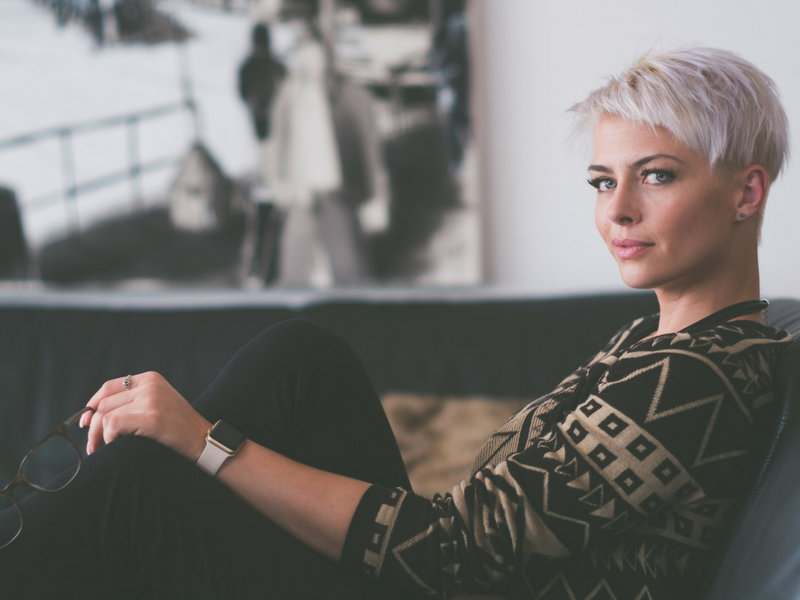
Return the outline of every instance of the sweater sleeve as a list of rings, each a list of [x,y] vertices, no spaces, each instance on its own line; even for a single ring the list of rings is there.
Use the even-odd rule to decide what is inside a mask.
[[[603,545],[622,533],[636,532],[660,537],[700,550],[710,548],[731,504],[741,492],[746,456],[751,436],[754,410],[771,399],[771,369],[777,344],[754,345],[746,352],[740,347],[734,352],[720,351],[716,356],[690,338],[671,343],[655,342],[638,350],[605,357],[606,370],[579,405],[500,463],[486,467],[448,493],[429,500],[403,490],[372,486],[363,498],[351,524],[341,560],[367,574],[438,597],[449,597],[459,592],[485,590],[524,570],[532,556],[549,559],[565,558]]]

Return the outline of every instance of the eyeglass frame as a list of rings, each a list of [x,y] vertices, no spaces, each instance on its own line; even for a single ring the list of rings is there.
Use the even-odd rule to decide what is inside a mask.
[[[79,449],[66,433],[68,428],[78,422],[82,415],[90,411],[94,413],[96,409],[86,406],[60,424],[30,450],[21,461],[17,474],[0,492],[0,496],[8,497],[12,504],[17,510],[20,520],[19,528],[16,534],[6,543],[0,547],[0,551],[10,546],[20,535],[24,526],[24,517],[22,509],[18,502],[13,496],[13,491],[20,485],[24,485],[36,492],[47,493],[55,493],[63,490],[76,478],[82,467],[82,455]],[[46,443],[54,437],[60,437],[64,439],[75,449],[78,456],[78,466],[71,478],[59,488],[54,490],[49,490],[31,483],[25,476],[23,472],[26,464],[30,457]]]

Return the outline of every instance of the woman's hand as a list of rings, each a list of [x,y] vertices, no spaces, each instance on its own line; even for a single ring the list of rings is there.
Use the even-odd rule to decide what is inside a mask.
[[[339,560],[349,526],[359,501],[370,484],[312,468],[287,458],[249,440],[234,460],[228,460],[216,477],[252,506],[309,545],[334,560]],[[205,446],[205,434],[211,426],[159,373],[150,372],[132,376],[130,390],[125,390],[123,378],[107,381],[87,404],[97,412],[86,412],[81,419],[80,426],[90,426],[87,449],[90,454],[104,445],[126,434],[145,436],[161,443],[196,463]],[[272,485],[275,480],[282,481],[280,486]]]
[[[87,447],[88,454],[124,435],[133,434],[150,438],[170,448],[195,463],[205,447],[205,434],[211,426],[159,373],[148,372],[130,377],[130,390],[125,390],[122,378],[107,381],[86,405],[95,409],[95,413],[88,412],[81,418],[80,427],[90,425]]]

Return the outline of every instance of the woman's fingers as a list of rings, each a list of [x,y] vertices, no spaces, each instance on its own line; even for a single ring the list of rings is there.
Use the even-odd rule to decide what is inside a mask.
[[[104,432],[107,422],[111,413],[134,401],[135,394],[134,390],[129,390],[97,400],[95,412],[91,419],[90,429],[88,433],[87,454],[90,454],[103,445],[105,437]]]
[[[93,415],[94,415],[94,411],[88,411],[82,415],[79,422],[79,428],[83,428],[91,424]]]
[[[103,427],[102,431],[103,439],[103,443],[108,444],[124,435],[130,434],[145,435],[151,424],[151,419],[149,413],[143,409],[142,405],[132,402],[130,402],[119,407],[107,414],[103,421]]]
[[[126,377],[118,378],[106,381],[87,403],[86,406],[97,409],[100,402],[107,397],[126,391],[124,384]],[[93,420],[94,413],[90,411],[84,414],[80,419],[79,426],[83,428],[89,425]],[[134,385],[135,376],[130,376],[131,389]]]
[[[91,453],[122,435],[133,434],[144,436],[159,442],[192,460],[196,461],[204,445],[205,433],[211,425],[158,373],[146,372],[131,377],[129,390],[124,383],[127,378],[119,378],[107,381],[86,405],[96,410],[94,414],[86,413],[81,419],[81,426],[90,425],[87,444],[87,453]]]

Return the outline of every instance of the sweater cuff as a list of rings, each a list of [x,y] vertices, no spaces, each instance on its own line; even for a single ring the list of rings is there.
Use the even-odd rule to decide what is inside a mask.
[[[400,488],[392,489],[373,484],[364,494],[357,507],[347,532],[341,558],[342,564],[357,571],[370,578],[375,579],[379,577],[383,558],[396,518],[397,512],[407,492]]]

